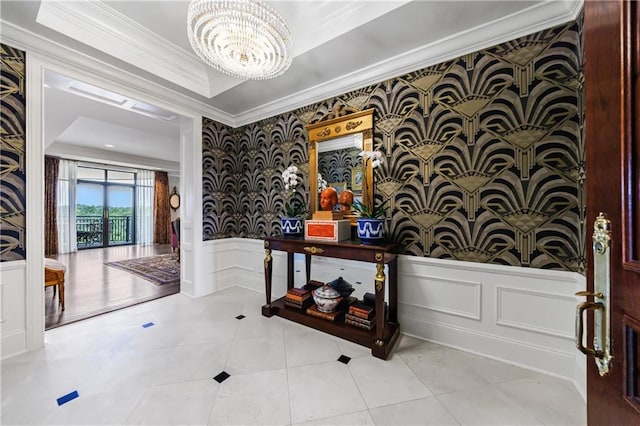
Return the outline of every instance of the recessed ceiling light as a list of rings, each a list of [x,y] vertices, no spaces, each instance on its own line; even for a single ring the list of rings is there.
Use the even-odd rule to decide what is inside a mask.
[[[108,148],[114,148],[114,145],[110,144],[105,144],[104,146]]]

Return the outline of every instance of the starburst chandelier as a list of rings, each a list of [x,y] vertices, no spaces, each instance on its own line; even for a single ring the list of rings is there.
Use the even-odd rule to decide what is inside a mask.
[[[264,3],[252,0],[193,0],[188,7],[188,37],[193,49],[201,59],[217,70],[234,77],[257,80],[274,78],[284,73],[291,64],[291,38],[289,30],[282,18]]]

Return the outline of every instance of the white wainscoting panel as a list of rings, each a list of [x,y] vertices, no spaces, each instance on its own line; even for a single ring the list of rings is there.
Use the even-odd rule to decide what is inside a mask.
[[[577,365],[582,362],[583,357],[574,347],[574,311],[578,301],[574,294],[585,287],[585,277],[575,273],[493,265],[407,256],[400,256],[399,267],[399,316],[402,331],[411,335],[496,359],[573,380],[578,388],[583,378]],[[460,315],[458,311],[472,312],[468,309],[459,309],[465,302],[458,300],[462,296],[470,306],[478,300],[478,295],[462,294],[454,283],[474,283],[479,290],[480,315]],[[442,306],[458,308],[449,311]]]
[[[399,303],[417,308],[421,308],[480,321],[481,317],[481,296],[482,284],[478,282],[460,280],[437,277],[422,276],[414,274],[406,274],[402,276],[404,281],[412,283],[403,287],[399,297]]]
[[[572,340],[574,336],[573,324],[576,302],[575,296],[564,295],[525,290],[521,288],[516,288],[497,286],[497,314],[497,324],[550,335]],[[526,305],[526,309],[521,308]]]
[[[575,273],[493,265],[407,256],[400,256],[398,268],[398,312],[402,332],[416,337],[568,379],[574,381],[579,390],[584,388],[584,358],[574,347],[574,314],[577,301],[574,293],[585,288],[585,277]],[[265,252],[262,240],[232,238],[207,242],[207,269],[212,281],[211,291],[235,285],[264,293],[264,264]],[[326,282],[341,276],[355,287],[354,296],[361,298],[365,293],[374,291],[375,265],[363,262],[347,261],[317,256],[312,258],[311,279]],[[272,299],[280,297],[286,292],[286,253],[274,250],[270,253],[273,259]],[[295,286],[302,286],[306,280],[304,256],[296,254],[294,258]]]
[[[0,324],[2,344],[2,350],[1,355],[2,359],[24,352],[27,348],[26,341],[26,295],[25,291],[26,287],[26,261],[16,261],[12,262],[0,262]]]

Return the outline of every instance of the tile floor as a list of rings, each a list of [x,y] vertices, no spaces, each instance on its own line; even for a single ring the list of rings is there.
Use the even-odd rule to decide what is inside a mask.
[[[277,317],[266,318],[259,315],[264,296],[241,288],[231,288],[196,300],[180,295],[174,295],[51,330],[46,333],[46,346],[39,350],[2,361],[2,424],[84,425],[97,424],[295,425],[299,424],[364,425],[447,425],[454,424],[504,425],[525,424],[583,425],[586,421],[584,403],[570,382],[405,336],[401,337],[391,357],[386,362],[372,357],[368,349]],[[55,400],[76,390],[79,397],[59,406]],[[212,378],[224,370],[231,376],[219,383]],[[342,354],[352,358],[347,364],[337,361]]]

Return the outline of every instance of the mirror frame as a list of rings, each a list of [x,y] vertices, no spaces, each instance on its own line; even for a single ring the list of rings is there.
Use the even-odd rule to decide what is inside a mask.
[[[174,211],[177,210],[180,206],[180,196],[177,192],[177,190],[175,186],[174,185],[173,190],[174,191],[170,194],[169,201],[170,206]]]
[[[309,206],[312,213],[316,212],[318,208],[318,144],[335,138],[357,133],[362,133],[363,139],[362,151],[373,151],[373,115],[374,109],[372,108],[333,119],[319,122],[305,126],[308,132],[309,156]],[[364,171],[364,178],[362,192],[362,203],[372,209],[373,203],[373,170],[370,162],[368,162]],[[355,217],[351,222],[355,224]]]

